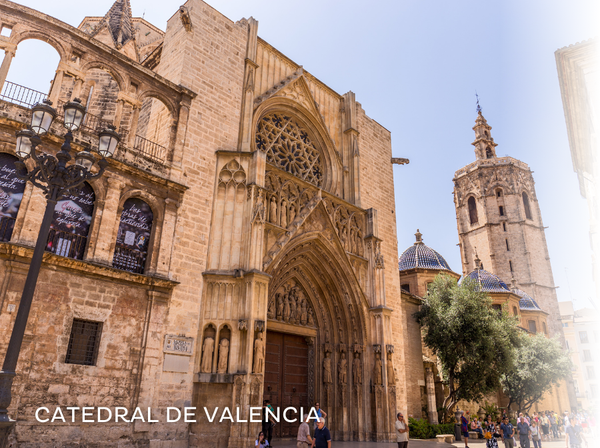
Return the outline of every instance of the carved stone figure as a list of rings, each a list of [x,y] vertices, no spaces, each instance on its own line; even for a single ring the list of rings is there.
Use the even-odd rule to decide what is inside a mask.
[[[202,358],[200,370],[203,373],[212,373],[212,364],[214,345],[214,339],[211,337],[206,337],[203,344],[202,354]]]
[[[309,308],[308,311],[308,319],[307,324],[310,326],[315,326],[314,318],[313,313],[313,312],[312,308]]]
[[[217,368],[217,373],[227,373],[228,358],[229,350],[229,341],[226,337],[220,340],[219,349],[219,354]]]
[[[300,322],[302,325],[306,325],[308,320],[308,315],[307,311],[308,307],[306,298],[300,292],[301,296],[301,303],[300,307],[301,309]]]
[[[276,294],[275,297],[271,297],[269,300],[268,305],[267,316],[270,320],[275,318],[275,304],[277,300],[277,296],[280,294]]]
[[[257,339],[255,339],[254,346],[253,373],[263,373],[264,355],[264,349],[263,332],[260,332]]]
[[[270,214],[269,219],[270,217],[270,222],[274,224],[277,224],[277,205],[276,201],[275,196],[271,196],[270,207]]]
[[[395,374],[394,370],[392,357],[392,353],[388,353],[387,360],[387,373],[388,385],[391,386],[395,385]]]
[[[326,383],[333,383],[332,374],[332,368],[330,354],[329,352],[325,352],[325,357],[323,361],[323,382]]]
[[[326,328],[324,332],[324,337],[325,343],[330,343],[330,337],[329,330]]]
[[[263,196],[262,191],[261,191],[258,196],[252,217],[252,221],[253,223],[257,221],[260,223],[264,223],[265,219],[265,209]]]
[[[286,228],[287,228],[287,203],[284,199],[281,204],[281,227]]]
[[[338,380],[340,385],[343,385],[347,384],[347,361],[345,352],[342,352],[338,367]]]
[[[341,319],[341,317],[338,311],[337,318],[338,329],[339,341],[341,342],[344,340],[343,327]]]
[[[284,296],[284,301],[283,318],[284,322],[289,322],[291,312],[290,295],[289,293]]]
[[[284,295],[280,294],[276,294],[277,302],[277,311],[276,316],[277,320],[281,320],[283,319],[284,305]]]
[[[382,385],[382,367],[381,354],[377,352],[376,357],[374,369],[374,384],[377,385]]]
[[[296,209],[294,204],[292,204],[290,205],[289,214],[289,220],[290,224],[293,222],[296,216]]]
[[[362,365],[359,352],[355,352],[354,354],[353,365],[353,375],[354,383],[357,384],[362,384]]]

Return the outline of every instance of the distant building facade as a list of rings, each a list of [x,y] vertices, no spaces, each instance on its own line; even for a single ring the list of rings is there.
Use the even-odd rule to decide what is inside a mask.
[[[600,313],[594,308],[585,308],[574,311],[573,302],[559,302],[564,335],[572,364],[574,386],[578,408],[590,411],[596,409],[600,406],[600,357],[597,348],[600,343]]]

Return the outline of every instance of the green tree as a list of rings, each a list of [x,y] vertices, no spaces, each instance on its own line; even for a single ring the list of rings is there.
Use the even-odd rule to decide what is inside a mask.
[[[505,312],[499,312],[491,307],[491,300],[486,293],[478,291],[477,283],[467,280],[460,285],[451,277],[440,274],[430,286],[420,310],[414,316],[422,328],[424,342],[438,358],[441,365],[442,379],[448,388],[449,394],[444,400],[443,407],[445,415],[462,399],[469,401],[481,401],[485,395],[499,388],[501,375],[511,369],[513,365],[514,347],[518,340],[518,331],[516,319]]]
[[[518,405],[519,411],[528,412],[532,405],[537,401],[556,384],[568,377],[571,371],[571,361],[563,350],[557,339],[550,339],[541,334],[532,335],[522,332],[519,338],[520,342],[516,348],[514,367],[502,375],[501,382],[504,391],[510,401],[509,406],[514,403]]]

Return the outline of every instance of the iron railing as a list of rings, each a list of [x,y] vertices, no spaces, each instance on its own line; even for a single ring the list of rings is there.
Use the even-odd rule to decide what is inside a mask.
[[[82,260],[87,242],[87,237],[67,232],[51,229],[48,237],[46,250],[61,256]]]
[[[113,267],[122,270],[143,275],[144,271],[147,252],[134,249],[132,249],[117,243],[115,249],[113,260]]]
[[[164,162],[166,157],[167,152],[167,148],[165,147],[138,135],[136,135],[133,149],[153,160],[161,162]]]
[[[37,103],[42,101],[47,98],[47,94],[36,90],[25,87],[9,81],[5,81],[5,82],[0,93],[0,100],[2,100],[23,106],[30,107]]]

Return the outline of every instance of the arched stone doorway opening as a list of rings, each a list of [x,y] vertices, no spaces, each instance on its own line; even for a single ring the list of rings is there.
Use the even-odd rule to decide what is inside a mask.
[[[327,221],[325,209],[316,208],[307,220],[305,231],[288,243],[284,252],[268,266],[267,271],[272,277],[269,286],[267,320],[264,396],[276,407],[283,409],[287,407],[302,408],[306,411],[318,401],[327,415],[327,425],[336,440],[366,440],[369,414],[363,410],[370,406],[368,388],[373,362],[368,346],[368,333],[367,304],[345,254]],[[283,421],[274,428],[274,437],[295,437],[298,424],[287,424]]]

